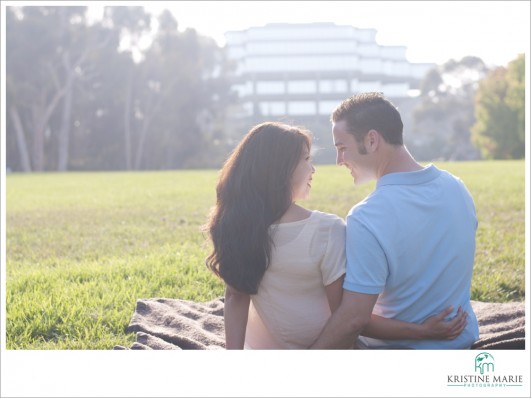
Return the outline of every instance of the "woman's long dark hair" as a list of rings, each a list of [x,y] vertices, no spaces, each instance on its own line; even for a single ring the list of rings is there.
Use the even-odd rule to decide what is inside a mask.
[[[216,190],[217,202],[211,213],[206,227],[214,246],[213,251],[206,259],[207,266],[227,284],[236,290],[250,294],[256,294],[261,280],[269,264],[272,244],[268,228],[283,215],[292,203],[291,180],[294,171],[302,155],[303,147],[310,149],[311,141],[309,133],[304,129],[276,122],[266,122],[253,127],[232,152],[221,170]]]

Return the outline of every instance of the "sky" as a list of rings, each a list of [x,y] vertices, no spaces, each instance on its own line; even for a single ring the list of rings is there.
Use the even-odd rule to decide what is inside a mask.
[[[505,66],[520,53],[529,53],[530,41],[530,1],[325,1],[161,1],[145,3],[146,10],[155,14],[166,8],[175,15],[180,31],[190,26],[202,34],[214,38],[222,47],[225,43],[225,31],[242,30],[255,26],[262,26],[268,23],[293,23],[332,22],[338,25],[349,25],[359,28],[372,28],[377,30],[376,40],[381,45],[399,45],[407,47],[406,56],[410,62],[422,62],[442,64],[450,59],[460,60],[463,56],[470,55],[479,56],[486,64]],[[107,5],[130,4],[122,2],[111,2]]]

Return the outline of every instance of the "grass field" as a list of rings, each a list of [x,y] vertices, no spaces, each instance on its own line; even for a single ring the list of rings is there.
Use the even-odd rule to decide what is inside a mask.
[[[13,174],[6,176],[6,252],[7,260],[6,277],[7,349],[110,349],[116,344],[130,346],[136,336],[125,332],[138,298],[166,297],[205,301],[221,295],[224,287],[206,268],[203,261],[210,248],[200,228],[214,202],[217,170],[125,173]],[[435,163],[463,178],[474,198],[479,220],[476,261],[472,289],[472,299],[484,301],[523,301],[525,296],[525,190],[524,161]],[[355,188],[346,169],[333,166],[317,166],[311,197],[301,205],[345,216],[352,205],[372,190],[374,183]]]

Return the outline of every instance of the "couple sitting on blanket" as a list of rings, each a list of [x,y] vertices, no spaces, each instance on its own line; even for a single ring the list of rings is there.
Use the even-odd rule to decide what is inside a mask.
[[[376,179],[376,190],[350,210],[345,222],[336,215],[304,209],[295,203],[308,197],[315,171],[311,158],[311,141],[309,132],[301,128],[274,122],[263,123],[252,128],[235,149],[222,168],[217,188],[217,201],[206,227],[213,242],[213,251],[207,259],[207,266],[225,281],[225,332],[227,349],[317,349],[340,348],[427,349],[467,349],[479,338],[478,324],[470,303],[470,289],[474,257],[477,222],[473,200],[461,179],[432,165],[424,167],[417,163],[403,144],[401,117],[394,105],[380,93],[363,93],[346,100],[337,107],[331,117],[338,164],[347,167],[356,185]]]

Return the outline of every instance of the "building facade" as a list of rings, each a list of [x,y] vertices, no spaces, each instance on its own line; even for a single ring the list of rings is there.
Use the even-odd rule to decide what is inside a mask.
[[[356,93],[367,91],[381,91],[397,105],[407,107],[413,98],[412,94],[433,64],[418,64],[407,62],[405,46],[382,46],[375,41],[377,30],[358,28],[330,23],[313,23],[308,24],[269,24],[262,27],[253,27],[240,31],[230,31],[225,34],[228,57],[235,63],[235,74],[233,87],[239,94],[239,106],[234,118],[235,126],[248,127],[266,120],[279,120],[308,127],[318,139],[325,134],[329,142],[330,114],[341,101]],[[315,157],[325,162],[330,162],[330,154]],[[324,147],[322,143],[316,142],[317,146]]]

